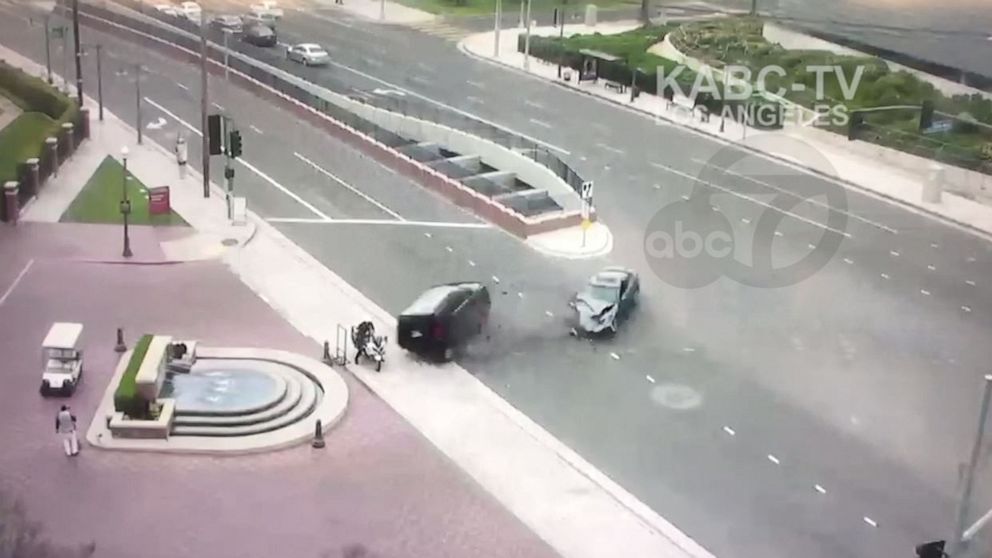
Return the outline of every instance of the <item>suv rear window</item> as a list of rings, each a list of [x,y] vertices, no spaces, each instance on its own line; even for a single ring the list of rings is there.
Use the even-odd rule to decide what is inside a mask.
[[[401,315],[428,315],[433,314],[447,302],[450,297],[459,299],[463,299],[468,294],[468,290],[463,287],[450,285],[442,285],[430,289],[426,291],[411,304]]]

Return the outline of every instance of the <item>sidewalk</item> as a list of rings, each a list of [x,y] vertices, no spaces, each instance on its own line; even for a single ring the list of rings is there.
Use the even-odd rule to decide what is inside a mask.
[[[615,558],[619,556],[668,558],[712,558],[709,553],[498,396],[458,365],[430,366],[416,362],[400,349],[390,334],[389,360],[381,374],[354,365],[349,370],[564,558]],[[252,240],[224,253],[221,259],[257,294],[299,331],[319,343],[335,339],[336,330],[369,318],[384,331],[395,330],[395,319],[263,220],[249,214],[257,230]],[[205,200],[198,196],[199,186],[195,178],[176,183],[176,208],[196,230],[209,234],[230,232],[220,196]],[[128,165],[140,179],[156,184],[155,176],[167,176],[173,163],[169,151],[151,143],[134,149]],[[118,120],[108,116],[103,124],[93,121],[94,132],[99,128],[111,144],[135,133]],[[36,75],[42,68],[0,46],[0,56]],[[58,189],[60,182],[46,185],[50,191]]]
[[[480,33],[464,38],[458,47],[469,56],[508,67],[580,93],[633,110],[656,119],[747,149],[795,168],[815,173],[867,194],[883,198],[914,211],[930,214],[984,236],[992,235],[992,207],[946,192],[939,203],[927,203],[922,200],[926,176],[884,163],[884,152],[862,154],[857,151],[879,151],[862,142],[850,143],[851,148],[838,146],[847,140],[829,132],[813,128],[788,127],[784,130],[765,132],[743,127],[735,121],[727,120],[721,133],[721,119],[713,116],[708,123],[702,122],[688,110],[676,104],[670,107],[665,99],[644,93],[631,103],[629,93],[618,93],[605,89],[602,84],[566,82],[557,77],[557,66],[532,56],[525,71],[525,56],[517,50],[517,37],[523,32],[519,29],[508,29],[501,32],[499,53],[494,53],[494,32]],[[771,148],[790,141],[795,145],[811,148],[821,157],[815,165],[792,159]],[[604,34],[618,33],[638,26],[632,22],[603,24],[590,29],[584,25],[565,26],[565,35],[596,32]],[[554,27],[532,28],[532,35],[546,36],[557,35],[560,31]]]

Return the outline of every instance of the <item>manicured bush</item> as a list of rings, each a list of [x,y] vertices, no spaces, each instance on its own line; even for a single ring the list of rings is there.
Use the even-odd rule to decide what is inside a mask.
[[[17,178],[17,166],[26,160],[40,155],[45,139],[55,132],[55,122],[45,114],[37,112],[24,112],[0,131],[0,184]]]
[[[143,335],[135,345],[126,369],[121,378],[114,395],[114,402],[115,410],[123,413],[132,419],[142,419],[149,416],[149,403],[137,392],[136,377],[152,340],[153,335]]]
[[[17,103],[27,109],[43,113],[59,123],[68,122],[74,117],[75,106],[72,100],[58,91],[46,82],[0,60],[0,87],[13,98],[21,100]]]

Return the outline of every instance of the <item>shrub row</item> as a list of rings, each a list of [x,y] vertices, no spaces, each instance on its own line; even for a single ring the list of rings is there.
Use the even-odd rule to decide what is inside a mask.
[[[130,418],[139,419],[147,417],[149,412],[149,403],[137,392],[136,377],[152,340],[153,336],[145,334],[139,339],[134,348],[126,369],[121,378],[114,395],[114,401],[115,411],[123,413]]]

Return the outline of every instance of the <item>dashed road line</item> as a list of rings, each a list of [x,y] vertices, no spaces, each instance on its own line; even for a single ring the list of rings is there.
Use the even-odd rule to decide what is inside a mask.
[[[447,252],[452,253],[453,253],[453,249],[449,246],[446,246],[445,248]]]
[[[729,435],[732,436],[736,436],[736,431],[730,427],[728,426],[723,426],[723,431]]]
[[[650,375],[646,375],[646,377],[647,381],[653,384],[656,383],[654,378]]]
[[[930,264],[927,267],[927,269],[930,271],[935,271],[936,269],[936,267],[934,265]]]
[[[922,295],[928,296],[931,294],[930,291],[929,291],[925,289],[921,289],[920,291]]]
[[[470,80],[466,80],[466,83],[471,86],[474,87],[482,89],[485,86],[481,83],[476,81]]]
[[[874,528],[878,528],[878,523],[874,520],[867,516],[863,516],[863,521],[870,526]]]
[[[614,360],[620,360],[620,355],[615,352],[611,352],[610,355]]]
[[[620,155],[624,153],[622,150],[613,147],[600,142],[597,142],[595,145],[600,148],[611,152]]]
[[[890,250],[890,255],[894,257],[898,257],[900,254],[899,252],[894,250]]]
[[[23,278],[32,266],[34,262],[34,259],[30,259],[25,265],[4,293],[2,297],[0,297],[0,306],[6,301]]]
[[[814,488],[818,493],[822,494],[826,494],[826,489],[821,486],[822,485],[816,484],[815,483]]]
[[[704,180],[700,178],[659,163],[651,162],[651,165],[671,173],[699,183],[714,189],[750,202],[760,206],[783,214],[805,223],[843,236],[846,238],[852,238],[851,234],[841,230],[835,229],[829,226],[788,211],[780,209],[770,204],[740,193],[736,191]]]
[[[472,260],[468,260],[468,263],[470,267],[475,267],[476,265],[476,263]]]
[[[532,107],[540,109],[545,109],[544,105],[541,104],[536,102],[529,99],[525,99],[524,104]]]
[[[218,104],[218,103],[213,102],[210,104],[222,112],[226,110],[225,109],[223,106]]]
[[[326,176],[337,182],[352,192],[396,219],[402,221],[406,220],[402,216],[397,213],[358,189],[349,184],[334,174],[318,165],[310,159],[299,153],[294,151],[294,156]]]
[[[501,282],[500,281],[499,277],[498,277],[494,275],[493,274],[492,279],[497,284]]]
[[[545,314],[548,317],[552,317],[554,316],[552,312],[546,309]]]
[[[470,102],[478,104],[484,104],[483,100],[477,97],[471,96],[467,96],[466,99]]]
[[[432,234],[428,232],[426,232],[425,231],[424,236],[428,238],[432,238]]]
[[[547,129],[551,129],[552,128],[551,124],[532,118],[528,120],[535,125],[543,127]]]
[[[971,280],[966,280],[965,283],[970,286],[974,286],[976,285],[975,281]]]
[[[843,261],[848,264],[853,264],[853,260],[845,257],[844,259],[843,257]]]
[[[777,465],[781,464],[780,460],[774,455],[772,454],[767,454],[767,459],[771,462]]]
[[[185,85],[181,83],[177,82],[178,87],[184,90],[185,91],[189,91],[189,88]]]
[[[253,125],[249,125],[249,128],[256,133],[260,135],[264,135],[264,132],[260,129]]]
[[[972,309],[968,306],[961,306],[961,309],[966,312],[968,313],[972,312]]]
[[[295,193],[273,179],[268,175],[242,158],[237,158],[235,161],[247,168],[265,181],[296,201],[322,219],[328,221],[333,220],[327,215]],[[147,97],[143,97],[144,101],[160,110],[178,122],[196,135],[202,137],[200,130],[184,120],[174,113],[162,105]]]
[[[882,278],[887,280],[891,278],[890,277],[889,275],[885,273],[881,273],[880,275]]]

